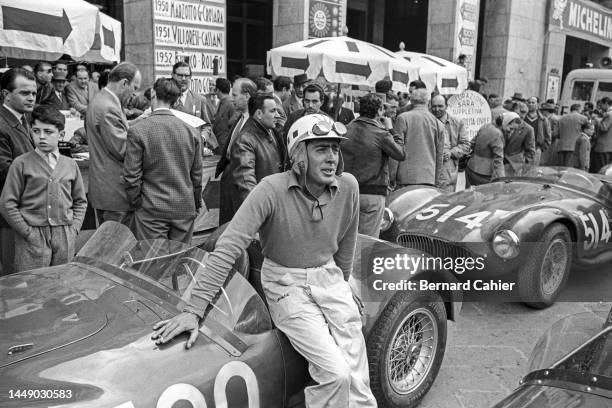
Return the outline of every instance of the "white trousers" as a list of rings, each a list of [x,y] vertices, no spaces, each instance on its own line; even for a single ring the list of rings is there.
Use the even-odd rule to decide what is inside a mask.
[[[365,341],[362,332],[362,327],[359,310],[352,296],[352,292],[341,271],[332,260],[323,266],[314,268],[287,268],[266,258],[262,264],[261,280],[274,324],[288,337],[294,349],[308,360],[310,376],[319,384],[305,388],[305,402],[307,408],[343,408],[376,407],[377,403],[371,392]]]

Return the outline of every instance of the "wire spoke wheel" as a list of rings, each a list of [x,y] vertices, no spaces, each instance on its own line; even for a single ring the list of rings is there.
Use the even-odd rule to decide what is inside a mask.
[[[566,242],[560,238],[556,238],[549,245],[543,259],[541,271],[542,275],[542,290],[545,295],[549,296],[557,290],[563,280],[564,270],[565,272],[568,262],[568,255],[569,249]]]
[[[423,308],[418,308],[407,315],[399,325],[392,338],[390,347],[387,353],[387,378],[393,390],[399,394],[408,394],[421,385],[431,369],[436,352],[439,335],[435,317],[430,310]]]
[[[517,279],[519,295],[525,304],[534,308],[541,309],[551,306],[558,297],[566,283],[570,273],[573,255],[572,236],[566,226],[557,222],[548,226],[543,232],[539,239],[526,253],[525,261],[519,269]]]

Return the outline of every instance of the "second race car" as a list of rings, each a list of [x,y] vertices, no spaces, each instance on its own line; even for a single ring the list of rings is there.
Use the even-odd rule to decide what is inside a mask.
[[[508,274],[515,274],[515,282],[520,300],[533,307],[542,308],[554,303],[566,282],[572,265],[591,266],[601,265],[612,260],[610,244],[612,221],[612,179],[604,175],[592,174],[571,168],[551,167],[535,167],[522,177],[502,178],[490,183],[447,194],[433,187],[413,186],[393,192],[386,210],[381,238],[405,246],[419,249],[436,256],[457,259],[478,259],[482,266],[469,272],[471,276],[499,277]]]

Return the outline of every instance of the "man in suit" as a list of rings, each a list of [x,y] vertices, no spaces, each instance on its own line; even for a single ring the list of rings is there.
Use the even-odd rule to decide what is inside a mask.
[[[76,82],[66,85],[66,95],[71,108],[73,108],[83,116],[81,117],[85,117],[89,103],[92,101],[95,95],[95,91],[90,84],[88,71],[84,70],[80,70],[76,72]]]
[[[40,62],[36,64],[34,69],[36,78],[37,88],[36,104],[42,104],[49,96],[52,92],[53,88],[51,84],[52,74],[52,69],[51,65],[47,62]]]
[[[53,92],[41,103],[48,105],[54,106],[57,110],[69,110],[70,106],[67,98],[65,92],[64,93],[67,83],[67,78],[66,74],[60,71],[56,71],[53,76],[52,85],[53,83]]]
[[[230,133],[231,121],[234,117],[235,113],[234,103],[230,94],[231,90],[231,85],[228,79],[220,77],[216,79],[216,84],[217,96],[219,100],[218,108],[213,120],[213,132],[219,144],[219,152],[227,142]]]
[[[202,161],[200,137],[197,131],[172,114],[170,108],[180,96],[181,92],[175,81],[169,78],[160,78],[155,83],[151,95],[152,115],[138,122],[128,130],[126,151],[123,174],[126,192],[132,208],[136,209],[134,216],[133,231],[138,240],[163,238],[190,244],[197,210],[201,207],[202,175]]]
[[[596,120],[596,129],[598,132],[594,147],[594,159],[593,170],[598,173],[600,169],[608,164],[612,163],[612,101],[608,96],[601,99],[601,108],[604,113],[602,118]]]
[[[172,77],[178,84],[180,88],[181,94],[173,108],[174,109],[196,116],[204,120],[207,124],[211,124],[213,115],[211,115],[210,109],[207,105],[204,97],[191,91],[189,87],[192,75],[191,68],[185,61],[180,61],[175,63],[172,70]]]
[[[231,181],[231,172],[229,167],[231,154],[231,147],[234,142],[246,123],[249,117],[248,103],[251,98],[255,97],[257,92],[257,88],[254,82],[247,78],[239,78],[234,83],[232,89],[232,97],[237,117],[234,122],[230,130],[228,139],[221,152],[221,157],[216,168],[215,177],[221,176],[220,183],[220,209],[219,224],[221,225],[231,220],[234,214],[233,205],[233,198],[234,192]]]
[[[570,113],[563,116],[559,119],[559,155],[560,165],[569,167],[573,167],[574,154],[576,142],[581,133],[581,126],[589,120],[583,115],[579,113],[581,108],[580,104],[574,104],[570,106]]]
[[[89,200],[96,213],[96,217],[99,223],[110,220],[120,222],[130,226],[133,212],[125,190],[125,186],[121,180],[125,153],[128,123],[122,108],[140,87],[141,77],[140,71],[133,63],[125,62],[114,67],[109,76],[107,85],[94,98],[88,110],[85,122],[90,154],[89,181]]]
[[[9,168],[15,158],[34,149],[35,145],[29,131],[29,125],[26,115],[33,111],[37,95],[37,86],[34,74],[21,68],[12,68],[5,72],[0,79],[1,90],[4,101],[0,108],[0,194],[5,183]],[[0,215],[0,249],[1,275],[6,275],[14,272],[14,234],[7,221]]]

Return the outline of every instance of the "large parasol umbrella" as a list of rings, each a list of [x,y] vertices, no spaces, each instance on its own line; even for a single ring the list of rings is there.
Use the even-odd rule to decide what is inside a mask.
[[[373,87],[377,81],[387,78],[392,79],[394,91],[407,91],[407,83],[418,78],[418,70],[416,65],[379,46],[344,36],[311,39],[278,47],[268,51],[267,58],[268,72],[276,76],[281,75],[291,77],[305,72],[310,79],[314,79],[322,74],[328,82],[358,85],[364,85]]]
[[[75,59],[87,58],[96,61],[117,61],[119,55],[121,40],[121,23],[99,12],[97,7],[82,0],[0,0],[0,53],[6,57],[47,60],[55,60],[66,54]]]
[[[418,66],[420,79],[424,82],[430,92],[432,92],[437,89],[441,94],[458,94],[467,89],[468,81],[468,73],[465,68],[436,56],[414,52],[404,51],[404,42],[400,43],[400,51],[395,54]]]

